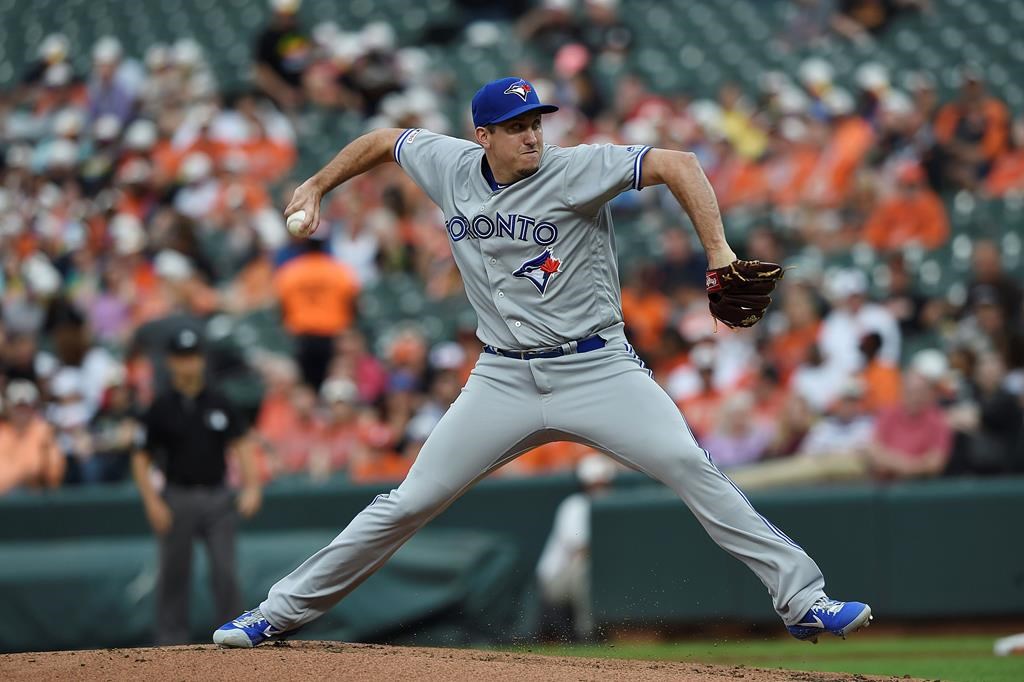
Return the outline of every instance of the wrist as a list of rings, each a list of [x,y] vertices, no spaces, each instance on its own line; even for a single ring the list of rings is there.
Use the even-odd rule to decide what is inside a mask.
[[[728,247],[722,247],[724,248],[707,251],[708,269],[713,270],[727,266],[737,259],[736,254]]]

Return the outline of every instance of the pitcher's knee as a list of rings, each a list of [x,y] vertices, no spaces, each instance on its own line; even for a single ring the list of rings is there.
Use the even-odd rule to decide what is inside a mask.
[[[688,480],[692,481],[695,476],[707,470],[711,464],[706,451],[693,444],[683,442],[669,452],[664,460],[668,462],[668,474],[670,479],[683,481]]]
[[[440,499],[420,493],[411,494],[407,491],[393,490],[389,493],[380,495],[371,503],[371,507],[378,507],[385,512],[392,523],[396,525],[421,524],[429,520],[445,502],[444,498]]]

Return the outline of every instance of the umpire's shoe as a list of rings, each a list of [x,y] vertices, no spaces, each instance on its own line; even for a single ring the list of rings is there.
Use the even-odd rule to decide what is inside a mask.
[[[225,647],[242,648],[251,648],[283,634],[269,623],[258,608],[246,612],[235,619],[223,625],[212,634],[214,643]]]
[[[822,597],[811,608],[798,623],[787,628],[791,635],[800,640],[808,640],[816,644],[818,636],[824,632],[829,632],[844,639],[849,634],[863,627],[869,626],[872,618],[870,605],[858,602],[841,602]]]

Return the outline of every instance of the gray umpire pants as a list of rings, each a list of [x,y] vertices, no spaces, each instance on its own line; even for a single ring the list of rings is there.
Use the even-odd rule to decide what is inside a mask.
[[[201,539],[206,546],[210,577],[210,587],[216,612],[216,623],[222,623],[236,616],[242,607],[237,581],[235,555],[237,516],[232,490],[224,487],[187,487],[168,485],[163,496],[173,515],[172,527],[159,539],[159,572],[157,590],[156,638],[158,646],[189,643],[189,603],[194,539]]]
[[[600,351],[525,361],[482,353],[465,387],[423,446],[406,479],[392,492],[377,497],[331,542],[275,584],[259,608],[275,629],[292,630],[322,615],[379,568],[406,540],[488,473],[533,447],[554,440],[578,441],[603,451],[622,463],[650,475],[675,491],[718,545],[745,563],[766,586],[777,612],[786,624],[795,624],[824,592],[824,581],[818,566],[799,546],[755,510],[740,490],[714,465],[710,455],[699,447],[679,410],[628,345],[619,325],[600,333],[609,343]],[[671,528],[666,528],[666,541],[671,542]]]

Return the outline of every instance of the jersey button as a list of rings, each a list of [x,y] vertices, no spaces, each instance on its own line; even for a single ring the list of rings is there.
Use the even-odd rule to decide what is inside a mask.
[[[498,292],[498,297],[504,297],[504,293],[501,291]]]
[[[489,263],[493,265],[497,263],[497,261],[495,258],[491,258]]]
[[[521,327],[522,325],[523,324],[519,321],[517,321],[513,324],[517,327]]]

